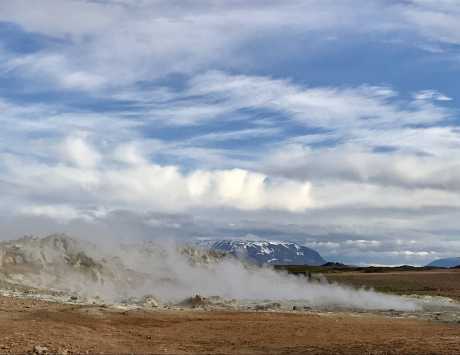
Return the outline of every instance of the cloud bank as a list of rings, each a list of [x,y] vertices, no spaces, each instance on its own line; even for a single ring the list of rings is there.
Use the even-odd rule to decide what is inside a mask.
[[[99,152],[81,137],[72,136],[67,138],[56,147],[58,157],[50,157],[48,162],[29,159],[25,161],[12,156],[4,156],[3,167],[3,183],[13,185],[16,196],[30,201],[31,205],[22,206],[20,211],[24,213],[72,218],[76,216],[78,209],[84,210],[92,205],[103,211],[125,209],[141,211],[180,211],[198,206],[207,208],[218,207],[229,207],[245,210],[268,209],[277,209],[295,212],[311,207],[310,185],[307,181],[302,183],[279,178],[271,179],[266,175],[241,169],[217,170],[196,170],[184,173],[176,166],[163,166],[149,162],[130,145],[116,147],[112,152]],[[41,199],[45,204],[37,204]]]
[[[261,238],[292,239],[318,246],[326,256],[354,262],[422,263],[433,257],[460,252],[458,244],[460,187],[460,129],[458,113],[459,5],[454,1],[341,1],[329,0],[221,2],[42,0],[39,5],[20,0],[0,3],[0,125],[0,166],[1,218],[28,221],[5,231],[44,230],[50,232],[70,230],[106,234],[117,218],[141,236],[240,237],[251,233]],[[113,234],[130,234],[118,223]],[[370,244],[355,241],[378,241]]]

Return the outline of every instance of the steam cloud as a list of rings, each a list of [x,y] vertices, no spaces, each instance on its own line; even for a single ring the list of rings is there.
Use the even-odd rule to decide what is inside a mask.
[[[248,300],[280,300],[301,301],[312,307],[350,308],[372,310],[381,310],[390,309],[412,311],[418,308],[416,303],[398,296],[387,295],[378,293],[371,290],[357,289],[340,285],[317,281],[308,281],[306,278],[275,271],[267,267],[263,268],[245,265],[239,261],[234,259],[212,260],[205,263],[201,262],[205,254],[199,253],[192,256],[181,253],[175,244],[170,244],[165,246],[143,249],[137,248],[121,249],[114,251],[127,267],[147,276],[142,286],[130,290],[126,296],[141,296],[147,294],[152,294],[164,302],[178,302],[194,294],[199,294],[205,296],[220,296],[227,299]],[[120,295],[107,295],[115,298]]]
[[[317,281],[309,281],[305,278],[278,272],[272,269],[246,265],[239,261],[231,258],[221,258],[204,251],[191,248],[180,248],[173,244],[164,245],[152,244],[134,244],[119,246],[109,243],[105,246],[88,244],[65,237],[58,236],[41,239],[22,239],[3,246],[0,260],[3,266],[14,250],[13,272],[18,262],[22,263],[19,273],[9,272],[9,280],[43,288],[52,288],[91,297],[99,296],[107,301],[116,302],[128,297],[141,297],[147,295],[152,295],[164,303],[175,304],[195,294],[206,296],[220,296],[226,299],[236,299],[240,301],[296,301],[310,307],[376,310],[386,310],[390,309],[412,311],[418,309],[418,304],[402,297],[382,294],[370,290],[358,289]],[[25,266],[29,267],[29,271],[24,273]]]

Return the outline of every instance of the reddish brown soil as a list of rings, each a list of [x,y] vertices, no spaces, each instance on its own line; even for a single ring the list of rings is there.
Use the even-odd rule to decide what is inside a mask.
[[[221,354],[281,354],[300,353],[317,354],[321,353],[342,354],[449,354],[460,353],[460,324],[447,324],[370,315],[278,313],[270,312],[148,311],[116,311],[106,308],[62,305],[30,300],[21,300],[3,297],[0,301],[0,351],[6,353],[24,353],[32,350],[35,345],[45,346],[52,352],[129,353],[185,354],[196,353]]]

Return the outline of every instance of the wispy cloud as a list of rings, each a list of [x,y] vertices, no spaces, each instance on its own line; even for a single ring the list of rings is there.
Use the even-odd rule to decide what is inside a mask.
[[[15,186],[9,193],[10,197],[19,197],[18,204],[30,203],[30,213],[55,214],[61,205],[72,206],[76,209],[88,210],[88,206],[95,206],[96,211],[101,208],[108,211],[122,209],[137,211],[177,211],[195,207],[228,207],[245,210],[266,209],[284,209],[292,211],[302,211],[311,206],[310,191],[310,184],[306,182],[301,183],[278,178],[270,179],[265,175],[240,169],[206,171],[198,170],[185,174],[176,166],[168,165],[162,166],[149,162],[132,146],[119,146],[112,152],[99,152],[82,137],[75,136],[68,138],[56,146],[58,156],[48,156],[47,160],[3,154],[2,171],[3,181]],[[74,217],[74,209],[60,209],[61,213],[70,211]],[[27,209],[19,204],[19,209],[23,214]]]
[[[275,80],[270,78],[253,76],[230,76],[220,72],[212,72],[193,78],[190,91],[193,95],[206,95],[219,100],[235,110],[243,108],[263,108],[285,113],[304,125],[332,129],[338,128],[343,129],[372,127],[374,129],[388,129],[396,126],[400,127],[421,124],[431,124],[446,119],[450,116],[450,112],[441,107],[420,100],[410,101],[398,100],[397,93],[390,88],[384,87],[363,86],[352,88],[321,87],[317,88],[303,88],[286,80]]]
[[[31,79],[48,77],[53,78],[52,84],[61,88],[93,90],[103,87],[125,85],[142,80],[152,80],[170,73],[194,73],[212,66],[221,69],[239,68],[256,65],[262,60],[256,51],[251,49],[251,43],[266,41],[281,50],[282,46],[277,40],[281,34],[283,42],[299,33],[313,39],[317,36],[346,39],[350,36],[369,35],[386,41],[397,34],[412,40],[407,45],[412,45],[414,40],[420,42],[420,47],[436,44],[460,44],[458,21],[459,6],[456,2],[446,1],[435,2],[418,0],[399,2],[375,1],[306,1],[272,2],[255,1],[250,3],[214,2],[187,3],[171,8],[169,1],[141,2],[129,2],[111,1],[98,2],[82,0],[76,1],[43,0],[38,6],[26,1],[12,1],[0,4],[0,21],[16,23],[26,31],[61,39],[61,44],[15,60],[9,64]],[[52,11],[55,16],[49,16]]]
[[[449,252],[435,238],[460,251],[452,238],[460,229],[458,214],[460,197],[460,136],[457,89],[458,68],[443,65],[459,60],[459,2],[446,0],[374,1],[330,0],[185,2],[157,1],[42,0],[39,4],[19,0],[0,2],[0,30],[7,29],[0,43],[0,158],[0,215],[28,220],[66,221],[58,227],[71,226],[77,220],[85,225],[102,221],[113,224],[120,218],[129,226],[142,225],[146,231],[182,236],[242,236],[253,233],[258,236],[308,240],[330,256],[334,250],[348,254],[349,260],[367,255],[376,262],[419,261]]]

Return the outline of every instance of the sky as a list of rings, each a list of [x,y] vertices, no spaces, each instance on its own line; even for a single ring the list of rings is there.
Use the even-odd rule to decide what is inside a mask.
[[[291,240],[316,249],[328,260],[357,264],[395,265],[404,264],[422,265],[440,257],[460,256],[460,2],[453,0],[326,0],[249,1],[101,0],[0,1],[0,219],[3,240],[26,234],[61,232],[97,237],[109,234],[122,238],[233,238]]]

